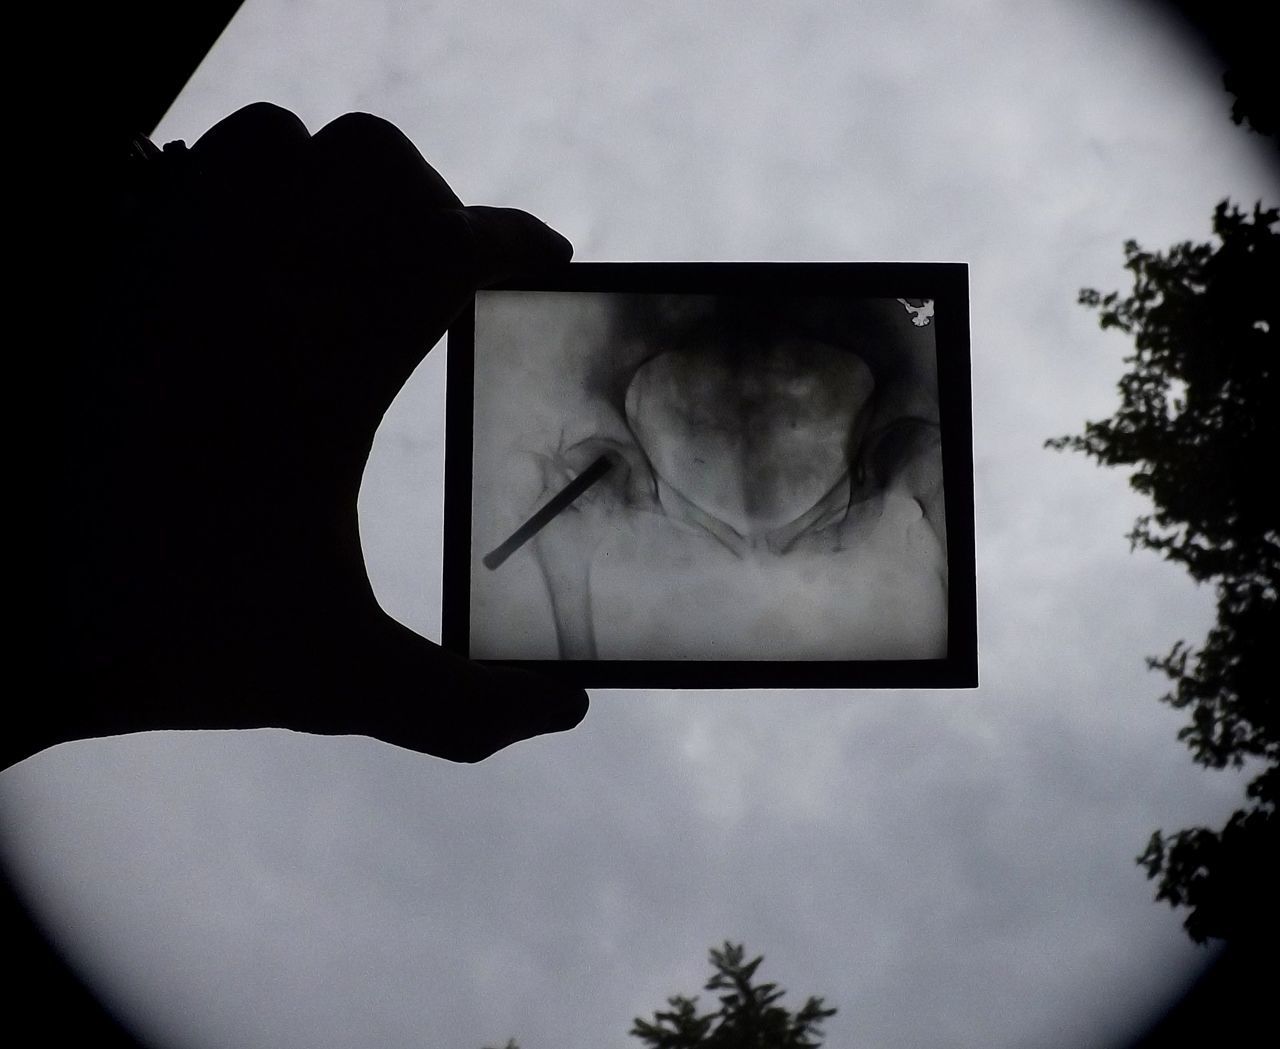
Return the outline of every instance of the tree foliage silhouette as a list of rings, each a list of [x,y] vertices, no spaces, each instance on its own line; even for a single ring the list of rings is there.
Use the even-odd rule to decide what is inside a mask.
[[[786,992],[773,983],[752,983],[763,956],[746,961],[744,947],[727,942],[721,948],[710,950],[710,961],[714,971],[704,989],[719,992],[719,1009],[699,1015],[696,997],[676,996],[668,999],[669,1009],[655,1012],[652,1022],[636,1018],[630,1033],[652,1049],[817,1049],[821,1044],[821,1022],[836,1013],[836,1008],[825,1008],[822,997],[810,997],[794,1014],[778,1003]]]
[[[1270,139],[1273,148],[1280,148],[1280,96],[1276,89],[1274,50],[1274,34],[1263,31],[1256,3],[1251,0],[1165,0],[1160,6],[1175,9],[1192,32],[1224,66],[1223,85],[1233,98],[1230,114],[1234,122]]]
[[[1133,546],[1156,551],[1217,591],[1217,620],[1199,648],[1178,640],[1167,655],[1147,660],[1174,683],[1162,700],[1191,715],[1179,734],[1200,764],[1212,768],[1247,765],[1257,772],[1246,789],[1246,802],[1219,831],[1201,827],[1153,834],[1138,861],[1158,884],[1157,899],[1189,910],[1184,923],[1191,938],[1244,940],[1275,933],[1279,879],[1276,805],[1280,797],[1280,727],[1275,694],[1276,652],[1280,636],[1280,516],[1274,490],[1280,409],[1277,384],[1280,330],[1280,210],[1256,205],[1250,215],[1223,200],[1214,211],[1215,243],[1181,243],[1162,253],[1145,251],[1132,241],[1125,245],[1126,267],[1134,276],[1129,296],[1083,289],[1078,301],[1099,313],[1099,325],[1131,335],[1135,348],[1119,386],[1122,406],[1110,419],[1086,423],[1083,434],[1054,438],[1048,447],[1082,452],[1106,466],[1132,467],[1131,486],[1152,500],[1153,511],[1139,518],[1129,537]]]
[[[744,946],[726,942],[720,949],[710,949],[710,961],[714,971],[704,989],[721,992],[717,1011],[698,1013],[698,997],[677,996],[667,999],[668,1009],[656,1011],[651,1022],[637,1017],[629,1033],[653,1049],[820,1049],[821,1023],[838,1011],[824,1006],[822,997],[810,997],[794,1014],[778,1003],[786,992],[773,983],[752,983],[764,956],[746,962]],[[513,1038],[502,1049],[520,1049]]]

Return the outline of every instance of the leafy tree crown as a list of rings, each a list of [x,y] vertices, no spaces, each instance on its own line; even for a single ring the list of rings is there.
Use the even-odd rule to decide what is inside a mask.
[[[1209,767],[1260,765],[1263,770],[1248,784],[1248,807],[1235,813],[1221,832],[1196,827],[1167,837],[1156,830],[1138,861],[1159,884],[1157,898],[1191,909],[1185,925],[1192,938],[1252,936],[1262,926],[1276,927],[1277,802],[1280,797],[1280,726],[1275,699],[1273,652],[1280,637],[1280,516],[1275,491],[1280,440],[1277,371],[1280,330],[1280,210],[1256,205],[1250,215],[1224,200],[1214,211],[1215,244],[1181,243],[1163,253],[1145,251],[1133,240],[1125,244],[1126,268],[1134,275],[1131,295],[1082,289],[1079,302],[1098,311],[1100,326],[1132,336],[1134,348],[1119,386],[1121,408],[1109,419],[1086,423],[1083,434],[1054,438],[1048,447],[1082,452],[1106,466],[1130,466],[1132,487],[1151,499],[1153,511],[1139,518],[1129,537],[1133,546],[1152,550],[1185,568],[1195,580],[1215,586],[1217,620],[1198,649],[1179,640],[1165,656],[1147,660],[1174,683],[1162,700],[1191,715],[1179,734],[1199,763]]]

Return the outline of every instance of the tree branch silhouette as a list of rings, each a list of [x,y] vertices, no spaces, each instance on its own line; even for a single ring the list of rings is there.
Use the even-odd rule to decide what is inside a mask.
[[[1151,500],[1154,510],[1138,519],[1129,537],[1133,548],[1149,549],[1186,569],[1194,580],[1215,587],[1218,619],[1199,647],[1179,640],[1166,655],[1146,661],[1174,683],[1162,700],[1191,717],[1178,734],[1199,764],[1212,768],[1248,766],[1259,770],[1246,789],[1246,803],[1219,831],[1197,826],[1169,834],[1157,829],[1137,861],[1158,884],[1157,899],[1188,910],[1184,925],[1192,939],[1255,940],[1276,931],[1280,726],[1275,699],[1275,645],[1280,636],[1280,518],[1270,478],[1280,441],[1277,419],[1280,261],[1280,210],[1256,204],[1250,215],[1224,199],[1214,210],[1215,243],[1181,243],[1164,252],[1148,252],[1132,241],[1125,244],[1126,266],[1135,280],[1129,296],[1083,289],[1079,302],[1098,311],[1100,327],[1131,335],[1135,348],[1119,386],[1121,406],[1112,418],[1086,423],[1083,433],[1050,439],[1047,447],[1082,452],[1106,466],[1131,467],[1131,486]]]

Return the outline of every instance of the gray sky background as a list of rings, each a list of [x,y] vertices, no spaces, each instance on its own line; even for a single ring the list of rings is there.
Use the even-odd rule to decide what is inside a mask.
[[[348,4],[248,0],[157,134],[191,140],[238,105],[265,98],[295,109],[313,130],[349,109],[370,110],[399,123],[466,201],[526,207],[564,231],[583,260],[961,260],[972,266],[981,689],[954,693],[599,693],[578,731],[521,744],[476,767],[456,766],[362,739],[322,739],[281,732],[157,734],[62,745],[0,776],[3,854],[102,985],[159,1039],[190,1047],[482,1046],[516,1036],[524,1049],[625,1047],[631,1019],[704,982],[707,947],[730,937],[767,956],[762,975],[841,1008],[827,1028],[830,1047],[1100,1047],[1112,1046],[1180,990],[1202,961],[1133,861],[1152,829],[1218,821],[1239,803],[1244,776],[1199,771],[1174,737],[1182,717],[1154,701],[1164,687],[1141,660],[1207,628],[1212,597],[1150,554],[1131,555],[1123,536],[1142,507],[1121,476],[1040,448],[1044,439],[1111,412],[1125,344],[1073,303],[1080,285],[1127,288],[1120,243],[1205,239],[1216,200],[1277,198],[1259,143],[1230,123],[1217,69],[1145,5],[1092,2],[471,2]],[[428,636],[438,636],[444,371],[442,347],[422,364],[385,419],[361,496],[369,571],[387,609]]]

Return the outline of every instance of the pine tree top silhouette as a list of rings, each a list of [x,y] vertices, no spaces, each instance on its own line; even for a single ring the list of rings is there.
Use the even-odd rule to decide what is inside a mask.
[[[709,955],[713,973],[703,989],[718,992],[719,1007],[704,1013],[698,1011],[698,996],[677,995],[667,999],[668,1009],[655,1011],[651,1021],[636,1017],[629,1033],[650,1049],[821,1049],[822,1023],[837,1012],[836,1007],[826,1007],[823,998],[811,996],[794,1013],[779,1003],[786,993],[773,982],[755,983],[756,972],[763,961],[763,955],[747,960],[744,946],[727,941],[719,948],[711,948]],[[510,1039],[502,1049],[521,1049],[514,1039]]]

